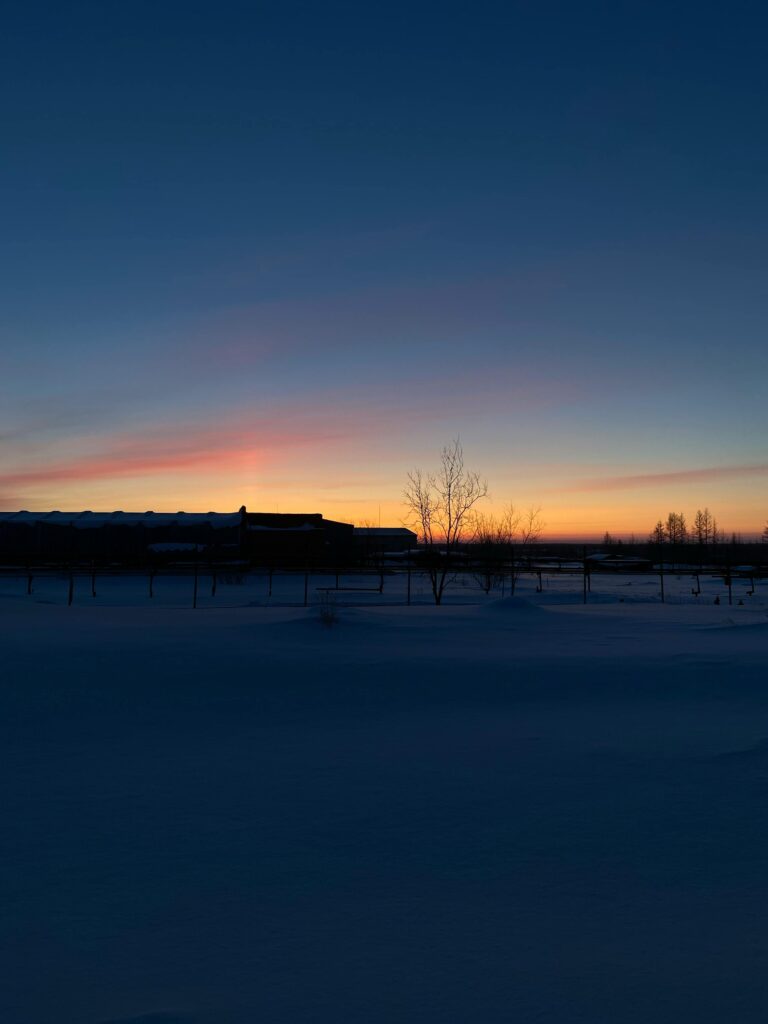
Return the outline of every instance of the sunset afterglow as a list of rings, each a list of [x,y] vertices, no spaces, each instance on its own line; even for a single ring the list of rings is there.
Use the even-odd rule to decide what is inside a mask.
[[[755,100],[747,36],[704,120],[690,115],[711,85],[711,69],[689,37],[720,32],[716,21],[669,18],[664,32],[687,41],[672,63],[652,24],[631,24],[640,58],[601,43],[611,25],[565,7],[554,25],[532,9],[472,23],[391,14],[376,27],[377,47],[362,59],[354,23],[329,34],[319,8],[294,21],[274,8],[208,23],[200,8],[174,21],[171,8],[153,11],[153,33],[179,43],[156,49],[150,34],[123,45],[118,13],[52,10],[52,30],[42,39],[21,15],[7,30],[15,46],[4,62],[19,81],[22,112],[8,122],[2,192],[15,198],[5,214],[0,409],[0,505],[1,509],[314,510],[346,521],[402,522],[404,475],[415,466],[431,467],[442,444],[460,435],[469,463],[488,478],[492,506],[541,506],[548,536],[646,535],[659,516],[709,506],[725,530],[757,535],[768,517],[766,297],[759,234],[766,216],[759,178],[748,171],[764,155],[763,108]],[[470,75],[464,61],[480,51],[484,59]],[[397,49],[397,74],[390,74],[389,48]]]

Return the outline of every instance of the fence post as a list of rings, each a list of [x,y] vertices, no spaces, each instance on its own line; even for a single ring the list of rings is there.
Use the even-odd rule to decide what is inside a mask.
[[[216,593],[217,585],[217,572],[215,568],[212,568],[212,578],[211,597],[215,597]]]
[[[194,576],[193,599],[193,609],[196,609],[197,605],[198,581],[198,570],[197,551],[196,554],[194,566]]]
[[[410,606],[411,602],[411,572],[410,553],[409,549],[408,555],[407,578],[407,605]]]
[[[306,567],[304,577],[304,607],[307,607],[308,603],[308,596],[309,574],[309,569]]]
[[[587,562],[586,547],[584,547],[583,552],[583,604],[587,604]]]
[[[96,596],[96,592],[95,583],[96,573],[95,566],[96,565],[92,564],[91,581],[91,593],[93,598],[97,597]]]
[[[74,575],[72,570],[70,568],[69,576],[68,599],[68,606],[71,606],[73,601],[74,581]]]

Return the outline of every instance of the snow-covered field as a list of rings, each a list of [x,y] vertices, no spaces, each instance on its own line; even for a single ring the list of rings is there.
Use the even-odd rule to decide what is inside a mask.
[[[552,579],[539,595],[527,579],[514,602],[457,590],[447,607],[378,605],[339,608],[334,626],[322,626],[317,607],[263,607],[263,581],[223,588],[191,610],[188,580],[162,582],[150,603],[143,581],[100,583],[95,599],[79,584],[70,608],[65,580],[38,581],[30,598],[21,580],[0,580],[2,786],[0,1020],[5,1024],[293,1024],[421,1022],[425,1024],[761,1022],[768,1015],[768,581],[736,584],[731,608],[722,581],[707,580],[698,599],[683,576],[660,605],[657,582],[599,578],[586,608],[579,601],[580,580]]]

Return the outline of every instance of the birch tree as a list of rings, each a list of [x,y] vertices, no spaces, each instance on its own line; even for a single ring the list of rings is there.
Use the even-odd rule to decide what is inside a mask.
[[[435,472],[428,474],[418,468],[408,474],[404,497],[409,519],[419,534],[427,553],[427,567],[433,596],[436,606],[441,604],[451,569],[454,565],[457,548],[474,537],[474,512],[479,502],[488,495],[487,483],[477,473],[466,468],[461,440],[457,438],[442,449],[439,465]]]

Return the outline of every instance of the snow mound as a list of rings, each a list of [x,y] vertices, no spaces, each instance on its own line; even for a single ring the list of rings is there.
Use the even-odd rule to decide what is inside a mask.
[[[550,614],[546,608],[525,598],[516,597],[493,600],[484,605],[483,609],[489,613],[496,614],[514,613],[516,615],[534,615],[538,616]]]

